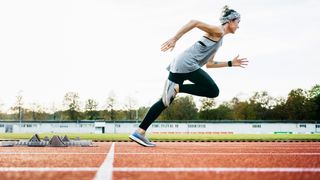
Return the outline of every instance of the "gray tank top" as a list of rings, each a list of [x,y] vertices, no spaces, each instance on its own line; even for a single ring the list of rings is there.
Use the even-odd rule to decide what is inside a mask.
[[[173,73],[189,73],[195,71],[200,68],[207,63],[210,58],[214,55],[222,44],[222,42],[223,38],[216,42],[204,36],[203,36],[197,42],[177,56],[171,63],[168,67],[167,70],[168,70]]]

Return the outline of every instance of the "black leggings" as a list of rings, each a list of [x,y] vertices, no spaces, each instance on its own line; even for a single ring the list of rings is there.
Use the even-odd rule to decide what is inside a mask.
[[[170,72],[168,79],[178,84],[179,84],[179,92],[184,93],[186,93],[199,96],[212,98],[217,97],[219,94],[219,90],[217,86],[210,76],[203,70],[199,69],[195,71],[190,73],[172,73]],[[139,126],[142,130],[147,130],[148,128],[161,113],[166,107],[163,103],[161,98],[160,100],[155,103],[149,110],[145,117]],[[188,80],[192,82],[194,84],[183,84],[184,80]]]

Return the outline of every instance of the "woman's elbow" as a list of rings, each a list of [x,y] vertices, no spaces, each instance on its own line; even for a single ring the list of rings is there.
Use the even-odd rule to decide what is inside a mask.
[[[199,21],[197,20],[190,20],[189,25],[190,23],[193,27],[197,27],[197,26],[199,23]]]

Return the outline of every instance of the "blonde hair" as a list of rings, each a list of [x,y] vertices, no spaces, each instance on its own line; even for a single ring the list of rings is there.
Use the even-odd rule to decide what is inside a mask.
[[[230,9],[228,5],[224,5],[226,6],[223,6],[221,14],[221,16],[225,16],[226,14]]]
[[[225,24],[231,21],[236,19],[240,19],[240,14],[234,10],[229,8],[229,7],[230,6],[226,5],[222,8],[221,17],[220,15],[220,20],[221,24]]]

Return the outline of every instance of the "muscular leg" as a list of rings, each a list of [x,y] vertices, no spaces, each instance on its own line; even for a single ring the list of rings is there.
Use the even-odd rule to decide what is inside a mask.
[[[194,83],[195,84],[180,84],[179,87],[179,92],[181,92],[199,96],[213,98],[218,96],[219,94],[219,89],[216,84],[212,79],[204,70],[200,69],[189,74],[187,79]]]
[[[145,117],[139,126],[142,130],[146,131],[148,128],[155,120],[161,113],[165,108],[166,110],[166,106],[163,103],[161,98],[160,100],[155,103],[149,110]]]
[[[139,126],[139,130],[138,128],[139,133],[144,134],[145,132],[148,128],[158,117],[166,108],[161,98],[159,101],[158,101],[150,108],[145,117]],[[182,84],[186,77],[185,78],[185,74],[174,74],[170,73],[168,79],[178,84]]]
[[[175,82],[175,83],[179,84],[179,92],[181,92],[200,96],[209,97],[214,98],[212,97],[217,97],[219,93],[219,90],[217,86],[210,76],[204,71],[202,69],[198,69],[198,70],[191,73],[181,74],[176,74],[170,73],[169,78],[170,80]],[[139,126],[140,130],[140,133],[143,134],[148,128],[163,111],[166,107],[163,103],[162,99],[161,99],[155,103],[149,110],[145,117]],[[187,79],[194,83],[195,84],[183,84],[184,80],[185,80]]]

